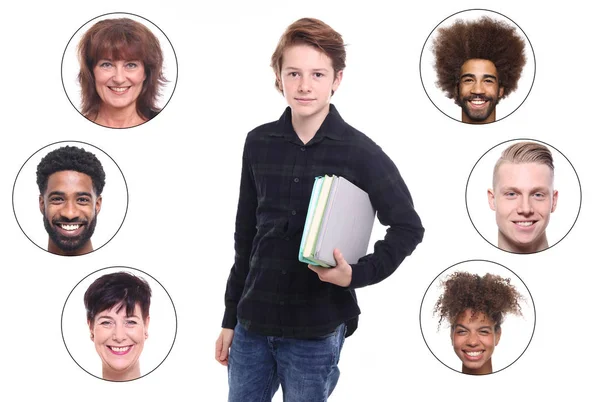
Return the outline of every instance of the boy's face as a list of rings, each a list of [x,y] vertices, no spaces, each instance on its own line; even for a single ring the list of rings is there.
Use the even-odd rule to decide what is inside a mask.
[[[498,247],[507,251],[529,253],[542,250],[548,247],[547,237],[545,231],[550,219],[550,215],[556,208],[558,193],[553,187],[553,180],[551,168],[545,164],[533,163],[503,163],[498,168],[495,180],[495,188],[488,190],[488,200],[490,208],[495,211],[499,234],[499,240]]]
[[[282,90],[288,104],[291,108],[293,116],[305,119],[318,116],[326,116],[329,111],[329,103],[332,92],[337,90],[342,78],[342,70],[335,75],[331,59],[324,53],[311,46],[302,44],[291,46],[284,50],[281,73],[277,78],[281,90]]]

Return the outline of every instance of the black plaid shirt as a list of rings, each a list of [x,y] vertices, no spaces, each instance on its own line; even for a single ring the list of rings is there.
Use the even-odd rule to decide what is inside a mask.
[[[222,324],[223,328],[234,328],[237,321],[249,331],[264,335],[303,338],[315,337],[332,332],[339,324],[347,322],[347,337],[356,329],[360,312],[354,289],[379,282],[393,273],[406,256],[410,255],[423,238],[424,231],[419,217],[413,207],[411,196],[395,165],[385,153],[368,137],[344,122],[334,106],[330,104],[330,111],[317,133],[305,146],[294,132],[291,122],[291,109],[287,109],[278,121],[262,125],[249,133],[244,147],[241,183],[235,230],[235,260],[228,279],[225,297],[226,308]],[[348,289],[320,281],[317,275],[297,259],[309,202],[315,176],[332,175],[342,176],[367,192],[382,225],[389,226],[384,239],[376,242],[373,252],[352,265],[352,280]]]

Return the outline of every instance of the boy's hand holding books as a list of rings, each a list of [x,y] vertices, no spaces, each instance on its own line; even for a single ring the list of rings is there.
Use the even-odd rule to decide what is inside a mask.
[[[343,287],[347,287],[350,285],[352,278],[352,268],[345,260],[340,250],[336,248],[333,253],[336,263],[336,267],[326,268],[310,264],[308,266],[311,270],[318,274],[320,281],[331,283]]]

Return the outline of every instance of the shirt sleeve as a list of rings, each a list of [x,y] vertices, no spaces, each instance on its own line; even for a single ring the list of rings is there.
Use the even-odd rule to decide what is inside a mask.
[[[377,216],[381,224],[388,227],[384,239],[376,242],[374,246],[374,252],[361,258],[358,262],[352,265],[352,278],[349,288],[358,288],[377,283],[391,275],[405,258],[411,254],[423,238],[424,230],[421,221],[414,208],[410,193],[397,168],[390,158],[378,147],[378,153],[370,154],[363,164],[364,183],[374,208],[377,212]]]
[[[242,168],[239,197],[236,219],[234,239],[235,256],[234,263],[227,282],[225,296],[225,311],[221,327],[233,329],[237,322],[237,306],[243,292],[245,282],[249,269],[249,264],[253,241],[256,234],[256,220],[257,198],[256,189],[248,156],[248,141],[246,141],[243,154]]]

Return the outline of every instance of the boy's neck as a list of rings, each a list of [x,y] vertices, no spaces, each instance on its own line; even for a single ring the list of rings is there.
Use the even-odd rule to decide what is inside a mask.
[[[328,105],[317,113],[307,116],[302,116],[292,110],[291,117],[292,115],[292,125],[296,134],[303,143],[306,144],[313,138],[327,116],[329,112],[329,105]]]

